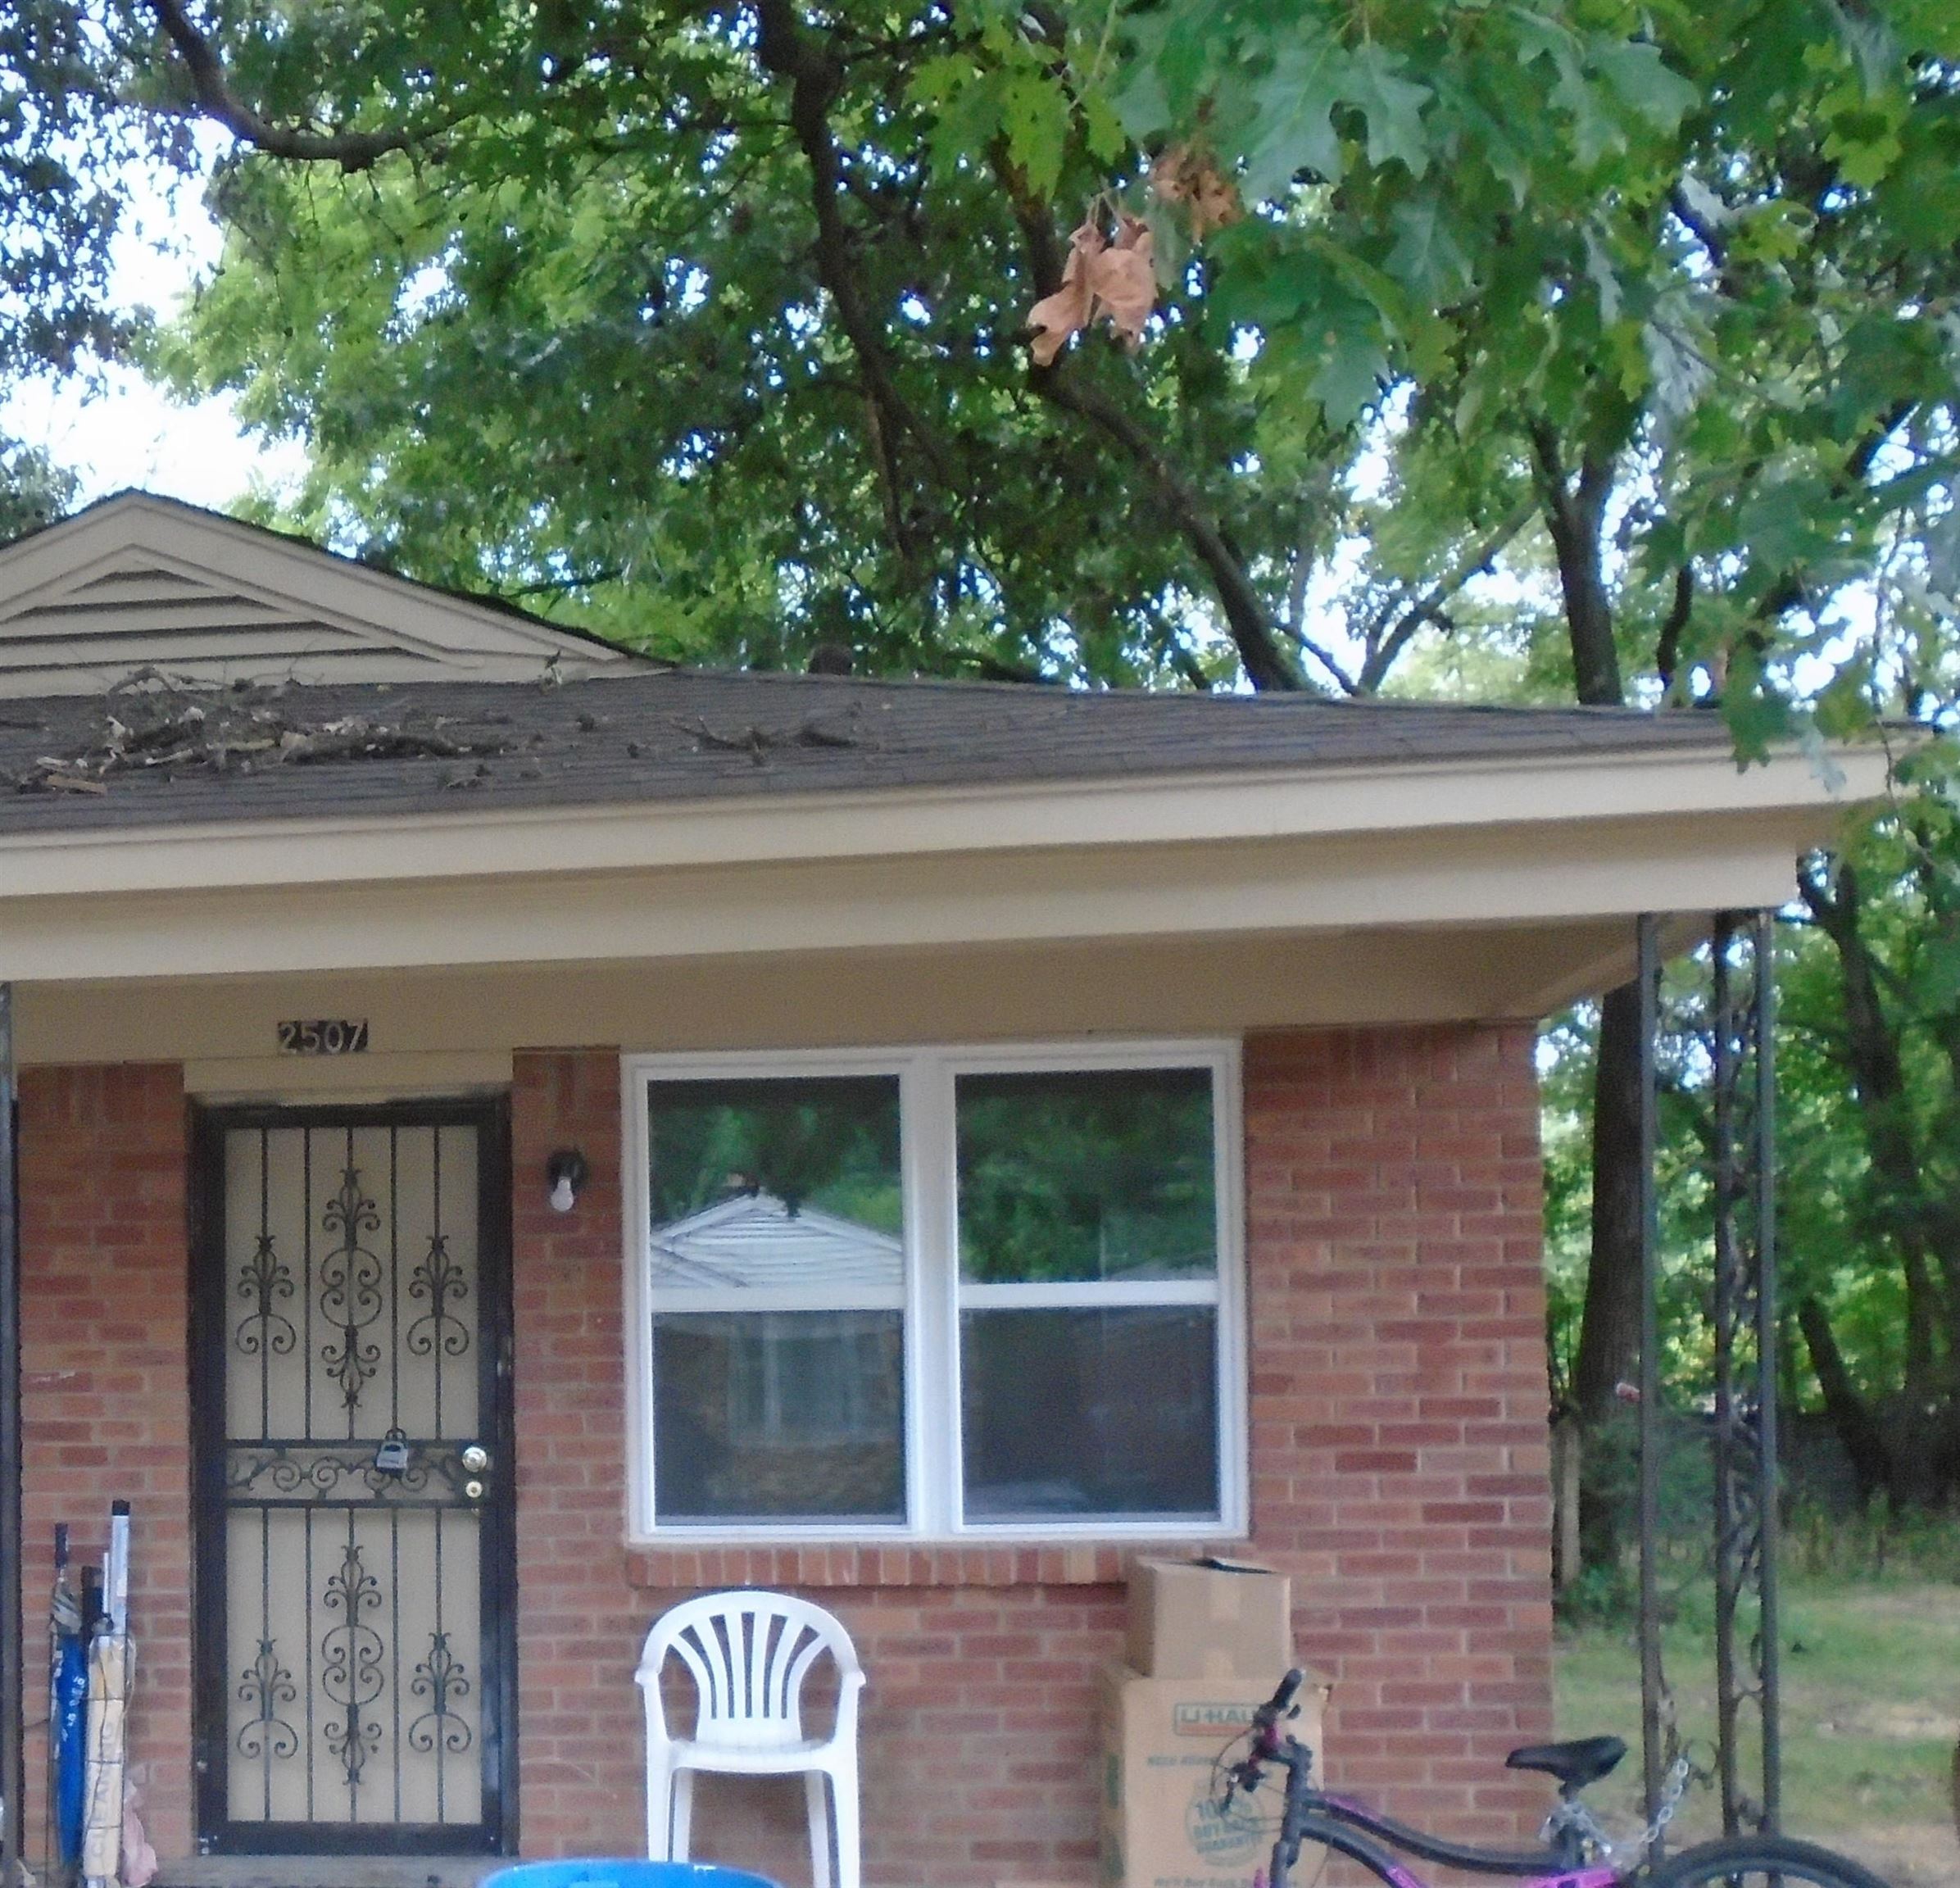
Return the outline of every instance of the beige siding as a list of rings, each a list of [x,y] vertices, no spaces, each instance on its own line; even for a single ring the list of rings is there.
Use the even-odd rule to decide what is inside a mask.
[[[0,552],[0,698],[94,693],[149,667],[201,683],[537,680],[551,664],[565,677],[636,668],[634,658],[515,614],[394,579],[271,533],[134,493],[108,501]]]

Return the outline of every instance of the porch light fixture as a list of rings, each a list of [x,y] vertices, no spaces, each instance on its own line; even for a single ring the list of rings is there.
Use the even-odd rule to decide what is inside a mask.
[[[547,1160],[545,1171],[548,1188],[548,1203],[553,1210],[560,1214],[570,1212],[587,1178],[588,1169],[585,1157],[576,1149],[561,1149],[552,1153]]]

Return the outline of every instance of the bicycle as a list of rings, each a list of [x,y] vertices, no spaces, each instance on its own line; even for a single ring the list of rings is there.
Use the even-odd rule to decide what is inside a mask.
[[[1733,1836],[1708,1841],[1658,1862],[1649,1860],[1655,1840],[1675,1814],[1690,1774],[1685,1760],[1674,1765],[1654,1823],[1631,1842],[1616,1844],[1599,1823],[1580,1794],[1614,1769],[1627,1751],[1623,1740],[1608,1736],[1522,1748],[1509,1754],[1508,1768],[1550,1775],[1559,1785],[1559,1799],[1540,1833],[1540,1847],[1518,1852],[1470,1846],[1431,1836],[1354,1802],[1323,1792],[1311,1781],[1312,1751],[1282,1727],[1298,1711],[1292,1701],[1304,1674],[1289,1670],[1271,1699],[1253,1714],[1249,1754],[1234,1764],[1219,1759],[1226,1777],[1219,1811],[1229,1816],[1234,1796],[1256,1791],[1270,1766],[1284,1772],[1284,1802],[1268,1872],[1255,1878],[1255,1888],[1288,1888],[1304,1845],[1311,1840],[1358,1863],[1389,1888],[1427,1888],[1391,1850],[1464,1872],[1518,1879],[1528,1888],[1886,1888],[1886,1884],[1862,1865],[1812,1844],[1776,1836]]]

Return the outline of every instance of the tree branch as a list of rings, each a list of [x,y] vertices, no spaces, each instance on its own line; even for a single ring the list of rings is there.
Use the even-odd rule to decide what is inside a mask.
[[[1878,416],[1872,427],[1852,449],[1831,485],[1834,497],[1862,482],[1881,450],[1920,404],[1916,397],[1902,398]],[[1781,574],[1759,600],[1754,614],[1764,622],[1771,622],[1804,602],[1808,592],[1799,571],[1790,570]]]
[[[1676,570],[1670,609],[1663,621],[1657,640],[1655,659],[1656,670],[1664,693],[1671,693],[1678,666],[1681,639],[1691,615],[1695,592],[1695,579],[1692,564],[1685,560]]]
[[[1518,507],[1496,529],[1463,556],[1454,567],[1404,607],[1398,599],[1397,611],[1382,612],[1363,635],[1368,648],[1355,692],[1369,695],[1377,691],[1394,662],[1418,631],[1427,623],[1443,621],[1447,604],[1475,577],[1487,571],[1498,554],[1517,536],[1534,514],[1536,505],[1529,502]],[[1382,620],[1391,614],[1395,619],[1385,634],[1380,633]]]
[[[1590,706],[1623,706],[1626,697],[1613,631],[1611,603],[1601,567],[1603,521],[1615,468],[1613,455],[1586,447],[1575,486],[1567,473],[1555,429],[1545,420],[1534,420],[1529,426],[1538,483],[1556,556],[1572,650],[1576,692],[1581,703]]]
[[[1284,653],[1265,606],[1249,579],[1243,560],[1195,488],[1184,479],[1146,429],[1102,391],[1077,379],[1064,363],[1047,367],[1031,366],[1030,383],[1037,394],[1047,402],[1089,422],[1123,447],[1150,478],[1164,506],[1211,577],[1230,634],[1249,680],[1260,690],[1299,691],[1306,684]],[[1046,206],[1033,198],[998,143],[992,154],[995,166],[1028,247],[1032,284],[1041,296],[1052,293],[1060,283],[1066,256]]]
[[[341,130],[319,131],[271,123],[244,102],[232,88],[215,46],[191,18],[181,0],[149,0],[152,11],[188,72],[199,111],[243,141],[270,157],[298,162],[331,162],[349,174],[367,170],[383,157],[406,151],[424,141],[429,134],[402,128],[372,131]]]
[[[828,111],[845,79],[842,64],[801,25],[792,0],[756,0],[757,56],[765,70],[791,84],[789,121],[810,168],[812,206],[818,229],[814,253],[819,278],[829,294],[861,367],[868,390],[887,422],[916,441],[939,483],[950,490],[958,486],[955,468],[943,445],[899,390],[880,330],[864,302],[852,262],[851,235],[838,205],[845,184],[842,156],[829,124]]]
[[[1196,491],[1174,467],[1145,428],[1099,389],[1078,379],[1060,365],[1031,370],[1031,383],[1042,399],[1089,422],[1123,447],[1148,475],[1167,511],[1210,575],[1241,663],[1255,688],[1291,692],[1303,688],[1302,678],[1284,656],[1267,612],[1245,569]]]

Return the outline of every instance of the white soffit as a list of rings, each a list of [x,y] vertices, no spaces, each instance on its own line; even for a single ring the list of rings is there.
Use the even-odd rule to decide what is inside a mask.
[[[565,679],[639,669],[638,657],[506,610],[414,583],[273,533],[175,502],[133,492],[111,498],[0,551],[0,699],[96,693],[147,667],[199,683],[384,683],[452,680],[535,682],[551,669]]]

